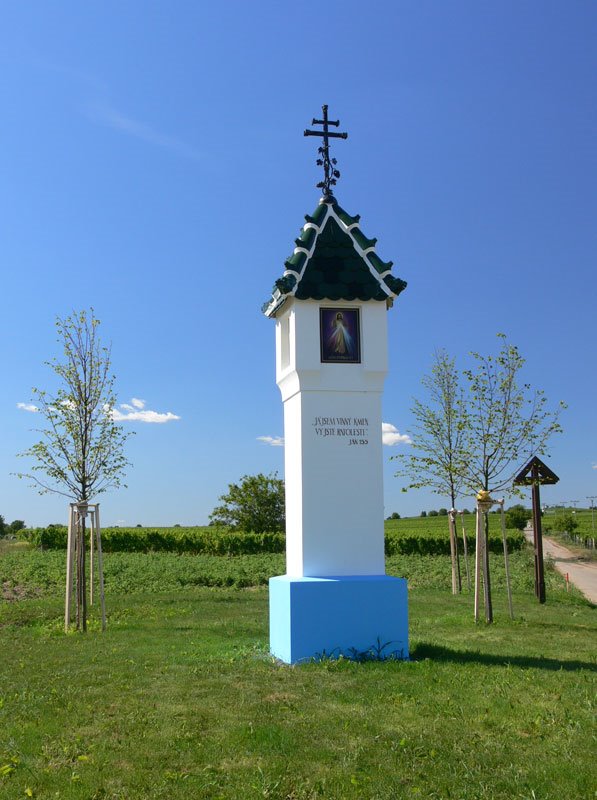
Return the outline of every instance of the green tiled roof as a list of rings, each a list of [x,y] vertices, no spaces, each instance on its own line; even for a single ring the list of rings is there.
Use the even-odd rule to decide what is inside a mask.
[[[404,281],[391,275],[392,262],[383,262],[375,252],[376,239],[368,239],[359,228],[360,217],[350,215],[339,206],[335,199],[326,202],[322,200],[313,214],[305,217],[306,223],[295,242],[296,246],[294,253],[286,261],[284,275],[276,281],[271,299],[265,303],[262,310],[267,317],[274,317],[289,297],[295,297],[299,300],[371,300],[391,302],[407,286]]]

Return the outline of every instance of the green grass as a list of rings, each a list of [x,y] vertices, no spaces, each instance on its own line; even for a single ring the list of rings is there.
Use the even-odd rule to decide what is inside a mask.
[[[357,664],[341,660],[291,667],[277,664],[267,654],[267,590],[195,586],[192,581],[173,583],[178,573],[192,577],[211,566],[200,557],[116,553],[107,557],[109,629],[102,636],[94,616],[88,636],[61,633],[63,553],[0,552],[0,579],[27,592],[29,599],[0,603],[0,799],[33,797],[82,799],[227,798],[310,800],[317,798],[434,798],[542,800],[594,798],[597,781],[594,726],[596,657],[595,610],[576,593],[566,594],[558,577],[548,570],[548,603],[542,607],[533,599],[531,563],[527,552],[512,557],[516,620],[508,619],[499,559],[493,559],[495,625],[473,625],[471,594],[451,597],[449,557],[396,557],[390,560],[391,571],[409,575],[411,661]],[[274,555],[218,559],[226,576],[284,571]]]

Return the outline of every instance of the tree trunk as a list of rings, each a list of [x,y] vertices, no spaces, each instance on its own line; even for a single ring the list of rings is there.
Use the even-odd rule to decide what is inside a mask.
[[[456,516],[454,516],[454,534],[455,556],[456,560],[457,580],[458,593],[460,593],[462,589],[462,580],[460,562],[460,558],[458,546],[458,537],[456,527]],[[452,489],[451,496],[452,509],[456,509],[455,498],[455,493]]]
[[[78,515],[75,511],[75,533],[74,537],[75,559],[75,619],[76,629],[80,630],[81,620],[80,588],[80,523]]]

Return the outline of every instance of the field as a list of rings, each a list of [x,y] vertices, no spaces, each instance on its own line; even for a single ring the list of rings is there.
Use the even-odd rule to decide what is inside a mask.
[[[594,609],[575,592],[566,593],[561,577],[547,569],[547,605],[537,605],[532,592],[532,561],[527,549],[512,554],[515,621],[507,616],[502,560],[492,554],[495,625],[473,625],[471,593],[452,597],[448,556],[395,555],[388,558],[388,572],[409,577],[411,661],[354,663],[342,660],[287,667],[267,655],[267,577],[285,571],[283,554],[216,556],[163,553],[108,553],[105,559],[109,628],[103,636],[93,615],[89,635],[62,634],[64,552],[11,546],[0,550],[0,653],[0,798],[152,799],[157,798],[273,798],[284,800],[328,798],[433,798],[549,800],[595,797],[595,677],[597,661]]]
[[[596,529],[597,525],[597,512],[588,510],[579,510],[574,512],[574,518],[578,526],[570,535],[555,530],[554,519],[554,512],[551,508],[543,518],[543,525],[545,534],[551,536],[565,546],[579,553],[583,558],[593,560],[597,559],[597,551],[595,547],[597,543]]]
[[[573,512],[574,517],[578,524],[577,533],[584,536],[589,537],[593,535],[593,522],[597,530],[597,510],[592,514],[591,510],[574,510],[566,508],[564,513],[569,513]],[[563,511],[559,508],[557,509],[549,508],[543,516],[543,525],[548,527],[552,526],[554,517]]]
[[[283,533],[241,533],[209,526],[186,527],[177,526],[170,528],[102,528],[103,552],[157,552],[186,553],[217,556],[226,555],[250,555],[260,553],[285,553],[285,538]],[[447,516],[437,517],[391,520],[385,522],[385,542],[387,555],[409,555],[413,554],[436,555],[448,554],[450,550],[447,532]],[[43,549],[66,549],[67,529],[62,525],[50,525],[45,528],[38,528],[20,531],[19,538]],[[490,550],[502,553],[502,533],[499,515],[490,515]],[[463,517],[469,550],[474,551],[475,529],[475,518],[472,514]],[[522,548],[524,538],[518,530],[507,530],[509,551]],[[457,532],[462,552],[462,525],[459,519]]]

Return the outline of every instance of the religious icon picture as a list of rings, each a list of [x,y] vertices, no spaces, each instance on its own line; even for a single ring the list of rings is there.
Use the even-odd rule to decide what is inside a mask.
[[[320,308],[320,347],[322,363],[361,363],[360,340],[360,320],[358,308]]]

